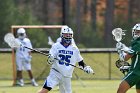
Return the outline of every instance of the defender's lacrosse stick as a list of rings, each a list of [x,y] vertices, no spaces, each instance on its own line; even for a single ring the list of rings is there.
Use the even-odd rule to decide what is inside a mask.
[[[75,71],[73,71],[74,74],[79,81],[81,83],[82,87],[86,87],[86,86],[82,81],[80,77],[79,77]]]
[[[48,36],[48,45],[52,45],[51,46],[55,43],[54,42],[51,38],[52,37]]]
[[[28,47],[23,45],[23,44],[16,40],[13,34],[11,33],[7,33],[4,37],[4,41],[12,48],[16,48],[23,47],[31,50],[46,56],[49,56],[50,54],[45,53],[35,49],[31,48]],[[83,70],[83,69],[79,67],[64,61],[64,63],[65,63],[72,66],[80,69]],[[56,58],[54,58],[57,60],[60,60]],[[94,72],[93,73],[94,75]]]

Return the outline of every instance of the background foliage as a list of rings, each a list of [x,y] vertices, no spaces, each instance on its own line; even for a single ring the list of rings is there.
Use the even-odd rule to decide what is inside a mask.
[[[111,33],[112,29],[117,28],[115,27],[120,27],[123,29],[127,30],[126,35],[127,35],[123,41],[124,42],[129,45],[129,41],[131,40],[131,29],[134,25],[140,21],[139,15],[140,16],[139,10],[140,12],[140,1],[138,0],[85,0],[5,0],[0,3],[0,34],[1,32],[0,39],[1,44],[0,46],[1,48],[5,47],[9,47],[3,42],[3,37],[6,33],[10,31],[11,24],[12,25],[67,25],[71,27],[73,29],[74,33],[74,38],[77,44],[80,48],[94,48],[98,47],[99,48],[103,47],[107,48],[110,47],[114,47],[115,43],[112,37]],[[58,36],[59,38],[59,35],[60,29],[53,29],[56,31],[53,31],[49,29],[27,29],[29,34],[27,35],[30,37],[34,47],[51,47],[47,44],[48,40],[48,36],[51,36],[53,38],[54,42]]]

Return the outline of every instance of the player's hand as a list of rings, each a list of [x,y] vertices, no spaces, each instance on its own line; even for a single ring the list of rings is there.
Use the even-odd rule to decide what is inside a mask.
[[[119,68],[122,73],[128,72],[130,70],[130,66],[122,66]]]
[[[54,56],[50,55],[49,54],[48,59],[47,61],[49,65],[52,65],[55,61],[56,60]]]
[[[119,54],[119,60],[121,61],[125,61],[125,57],[127,54],[123,51],[122,50]]]
[[[122,66],[121,65],[120,70],[127,70],[131,67],[129,66]]]
[[[85,70],[83,71],[89,74],[94,73],[93,69],[89,66],[85,66],[83,70]]]
[[[116,44],[116,47],[117,51],[122,50],[125,46],[123,43],[119,42]]]
[[[119,54],[121,51],[129,52],[127,53],[132,52],[134,51],[132,50],[124,44],[120,42],[119,41],[116,45],[116,48]]]

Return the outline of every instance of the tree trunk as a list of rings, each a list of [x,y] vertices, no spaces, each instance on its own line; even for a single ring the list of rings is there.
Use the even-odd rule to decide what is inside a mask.
[[[79,36],[81,29],[81,16],[82,18],[81,7],[82,3],[81,0],[77,0],[76,5],[77,6],[76,9],[76,29],[77,27],[76,32],[77,30],[76,35],[77,35],[76,38],[77,38],[76,41],[78,43],[80,43],[80,36],[79,38],[80,34]]]
[[[69,0],[62,0],[62,24],[65,25],[69,25]]]
[[[92,18],[91,22],[92,28],[95,33],[96,29],[96,8],[97,0],[93,0],[92,2],[91,0],[91,18]]]
[[[105,19],[105,29],[104,34],[105,46],[110,47],[111,47],[111,43],[112,37],[111,32],[113,27],[113,23],[114,11],[114,2],[115,4],[114,0],[107,0],[106,4],[106,8]]]

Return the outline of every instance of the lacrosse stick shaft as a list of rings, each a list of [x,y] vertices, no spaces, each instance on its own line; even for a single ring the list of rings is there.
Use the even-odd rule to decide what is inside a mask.
[[[26,48],[36,52],[42,54],[46,56],[49,56],[49,54],[42,52],[36,49],[31,48],[24,46]]]
[[[17,41],[12,33],[7,33],[4,37],[4,41],[12,48],[18,48],[22,46],[23,47],[36,52],[46,56],[49,56],[50,54],[45,53],[35,49],[22,45],[23,44]],[[76,68],[78,68],[82,70],[83,70],[83,69],[79,67],[74,65],[67,62],[63,62],[65,63],[72,66]],[[59,60],[58,58],[57,60]]]
[[[72,66],[81,70],[85,70],[79,67],[69,63],[64,61],[64,63],[68,64]],[[94,75],[96,73],[93,72],[92,74]]]
[[[87,87],[86,86],[82,81],[80,77],[79,77],[75,71],[73,71],[74,74],[79,81],[83,87]]]

